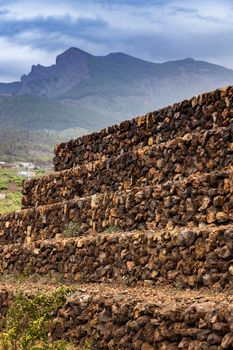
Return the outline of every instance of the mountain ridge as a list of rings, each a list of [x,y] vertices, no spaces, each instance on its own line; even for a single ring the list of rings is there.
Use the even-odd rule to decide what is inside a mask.
[[[121,69],[125,72],[126,67],[123,65],[132,64],[131,67],[127,67],[130,71],[134,71],[136,78],[138,78],[139,72],[135,70],[143,67],[143,73],[146,74],[151,73],[150,69],[152,69],[154,74],[159,78],[163,77],[167,74],[175,74],[174,68],[177,68],[181,72],[186,69],[193,71],[199,69],[204,75],[209,71],[221,73],[224,78],[233,74],[233,70],[201,60],[196,60],[189,57],[183,59],[167,61],[160,63],[152,62],[120,52],[113,52],[103,56],[95,56],[87,52],[77,48],[71,47],[56,57],[55,64],[48,66],[44,66],[40,64],[32,65],[30,73],[21,75],[21,80],[9,83],[0,83],[0,93],[25,94],[36,94],[50,98],[62,96],[64,92],[64,88],[52,95],[44,90],[41,86],[36,86],[37,82],[45,81],[47,85],[54,85],[60,73],[62,79],[68,79],[68,85],[65,91],[69,92],[75,85],[84,80],[90,78],[90,72],[93,73],[93,64],[104,65],[114,65],[113,69],[119,69],[118,65],[121,65]],[[74,76],[74,74],[78,74],[78,77]],[[69,73],[68,77],[66,76],[67,72]]]

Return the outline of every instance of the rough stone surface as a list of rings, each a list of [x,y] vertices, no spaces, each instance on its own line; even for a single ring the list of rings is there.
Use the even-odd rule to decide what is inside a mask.
[[[51,330],[54,339],[58,339],[63,335],[68,339],[82,345],[87,337],[91,337],[98,334],[98,339],[95,343],[95,349],[111,349],[128,350],[133,349],[146,350],[159,349],[166,350],[191,349],[195,350],[212,349],[220,350],[225,349],[231,350],[233,346],[233,341],[231,328],[233,323],[233,300],[231,294],[213,293],[205,290],[195,291],[178,291],[177,289],[165,288],[158,289],[154,288],[126,288],[115,285],[111,287],[102,285],[84,285],[77,288],[76,292],[68,298],[64,307],[57,312],[57,323]],[[0,297],[0,309],[2,318],[6,312],[8,303],[12,298],[12,291],[7,288],[1,288]],[[44,285],[45,290],[51,288]]]
[[[172,139],[178,136],[183,136],[189,132],[204,130],[208,131],[214,127],[226,127],[232,124],[232,110],[233,86],[228,88],[220,89],[210,93],[206,93],[188,100],[173,105],[155,112],[127,121],[122,122],[121,124],[112,126],[95,133],[58,145],[55,150],[54,166],[56,171],[70,168],[75,165],[79,165],[83,163],[117,155],[127,152],[133,147],[141,147],[150,144],[164,142]],[[209,133],[207,132],[203,144],[208,141]]]
[[[70,222],[75,221],[79,226],[79,233],[84,233],[90,230],[100,232],[112,227],[117,227],[124,230],[141,229],[151,230],[157,228],[163,228],[172,229],[177,226],[195,226],[213,223],[217,225],[231,223],[233,219],[233,200],[232,171],[217,171],[198,176],[192,175],[186,179],[169,181],[158,185],[139,188],[135,187],[131,190],[126,191],[108,192],[91,196],[39,207],[22,210],[21,212],[1,216],[0,227],[0,242],[12,242],[55,237],[56,233],[61,233]],[[216,208],[213,203],[214,197],[222,195],[222,206]]]
[[[233,126],[226,128],[220,128],[206,132],[205,130],[199,132],[187,134],[183,137],[178,137],[170,141],[129,151],[118,156],[81,165],[68,170],[58,172],[24,182],[23,189],[24,198],[22,202],[24,207],[36,206],[47,204],[51,204],[65,200],[69,200],[75,197],[81,197],[99,193],[120,190],[128,190],[134,187],[144,187],[152,184],[156,185],[173,179],[177,180],[190,176],[191,174],[210,173],[210,172],[230,168],[233,164]],[[214,197],[214,206],[217,208],[222,206],[222,195]],[[189,190],[187,188],[187,198]]]
[[[232,225],[217,228],[211,227],[189,231],[176,230],[172,231],[138,232],[130,232],[126,233],[120,232],[108,234],[90,235],[77,238],[37,241],[31,244],[14,244],[0,246],[0,272],[5,273],[9,272],[14,273],[18,271],[22,272],[26,269],[29,273],[47,274],[53,272],[64,276],[65,280],[81,282],[106,282],[110,283],[114,282],[130,284],[142,284],[146,287],[153,285],[169,284],[181,288],[187,287],[196,288],[201,286],[227,289],[233,287],[233,278],[230,268],[233,257],[233,245],[230,237],[233,231]],[[226,250],[229,254],[223,254]]]

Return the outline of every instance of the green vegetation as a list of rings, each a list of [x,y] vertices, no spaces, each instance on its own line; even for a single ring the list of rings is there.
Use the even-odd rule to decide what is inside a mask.
[[[52,157],[53,146],[55,143],[55,139],[47,137],[46,133],[39,132],[34,134],[29,132],[18,129],[6,129],[2,128],[0,131],[0,160],[8,162],[20,161],[27,162],[35,162],[38,164],[46,164],[51,161]]]
[[[15,184],[17,187],[21,187],[22,183],[22,177],[17,174],[19,172],[15,169],[0,169],[0,190],[6,190],[8,187],[9,183]]]
[[[94,111],[85,106],[77,107],[61,103],[59,101],[36,95],[15,95],[0,99],[0,121],[2,127],[10,129],[14,124],[14,128],[34,131],[41,130],[62,130],[70,128],[77,127],[88,129],[92,129],[93,125],[100,126],[100,122],[102,118],[102,115],[98,113],[93,116]]]
[[[0,199],[0,214],[5,214],[10,212],[17,211],[20,209],[21,205],[21,200],[22,196],[19,190],[15,192],[9,193],[6,194],[6,198],[3,200]]]
[[[45,349],[62,350],[66,348],[64,342],[56,342],[52,343],[48,335],[53,313],[64,305],[66,299],[67,291],[68,290],[62,289],[51,294],[43,295],[39,294],[31,298],[25,295],[21,292],[15,296],[14,301],[7,312],[6,320],[2,322],[2,331],[0,335],[0,342],[1,350],[43,350]]]
[[[62,236],[67,238],[72,237],[77,237],[81,235],[80,228],[80,227],[79,223],[75,222],[70,222],[65,229],[62,234]]]
[[[119,232],[121,229],[117,226],[109,226],[109,227],[105,229],[104,233],[112,233]]]
[[[36,131],[28,131],[20,129],[0,128],[0,161],[13,162],[15,161],[32,162],[42,166],[52,165],[53,151],[56,144],[70,139],[71,138],[76,138],[88,132],[89,131],[81,128],[67,129],[59,132],[57,131],[46,130]]]
[[[57,273],[53,271],[51,271],[46,274],[41,275],[37,273],[31,273],[30,268],[30,266],[28,266],[21,272],[16,272],[8,274],[4,274],[0,275],[0,282],[1,284],[12,285],[18,287],[19,287],[24,283],[30,284],[47,285],[63,285],[65,280],[64,274],[62,273]]]
[[[21,205],[21,200],[22,196],[21,192],[21,188],[23,177],[22,177],[18,175],[18,170],[16,169],[0,169],[0,194],[4,195],[5,193],[5,199],[0,197],[0,214],[9,213],[7,212],[15,211],[19,210]]]
[[[19,210],[21,207],[21,202],[22,196],[21,192],[22,186],[22,181],[26,179],[18,174],[19,169],[15,168],[0,168],[0,214],[4,214],[10,212]],[[35,172],[37,176],[42,176],[47,172],[42,168],[36,168]],[[5,195],[5,198],[1,198],[1,195]]]
[[[73,292],[71,289],[62,287],[53,292],[42,294],[37,294],[33,296],[26,295],[21,292],[17,293],[7,312],[6,318],[0,322],[0,350],[81,350],[87,350],[91,349],[95,339],[88,339],[83,348],[80,348],[63,340],[54,341],[51,337],[51,329],[55,324],[56,312],[63,307],[69,294]]]
[[[82,234],[79,222],[73,221],[68,224],[62,233],[62,236],[65,238],[77,237],[82,235]],[[106,228],[103,233],[111,234],[112,233],[119,232],[121,229],[117,226],[110,226]]]

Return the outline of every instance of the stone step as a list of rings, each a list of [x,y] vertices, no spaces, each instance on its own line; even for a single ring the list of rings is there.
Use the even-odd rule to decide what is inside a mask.
[[[54,166],[56,171],[67,169],[83,163],[101,159],[103,155],[107,157],[115,156],[127,151],[134,146],[142,147],[152,143],[158,143],[167,141],[194,131],[208,130],[216,126],[228,126],[233,124],[233,114],[232,110],[233,102],[233,87],[229,87],[224,89],[219,89],[213,92],[203,94],[199,96],[173,105],[137,118],[127,121],[121,123],[86,136],[58,145],[55,150]]]
[[[182,228],[171,230],[163,230],[123,232],[122,231],[98,234],[94,233],[86,236],[69,238],[58,237],[52,240],[40,240],[30,243],[21,244],[17,243],[0,246],[0,274],[27,272],[29,276],[33,274],[45,275],[50,273],[62,275],[63,279],[70,282],[106,282],[111,283],[116,282],[128,285],[134,284],[155,285],[172,285],[178,288],[195,288],[203,286],[224,289],[233,288],[233,225],[224,225],[218,226],[208,225],[201,228]]]
[[[233,296],[229,293],[221,293],[204,289],[196,291],[181,291],[175,288],[125,287],[117,285],[101,285],[92,284],[88,285],[72,285],[74,292],[68,296],[63,307],[55,313],[56,323],[51,329],[53,339],[66,339],[82,346],[86,339],[95,339],[95,349],[111,350],[115,349],[128,350],[207,350],[221,350],[233,348]],[[2,318],[5,314],[12,300],[15,290],[3,285],[0,290],[0,307]],[[37,290],[46,293],[50,290],[57,290],[54,286],[46,285],[42,287],[37,285],[29,286],[33,289],[28,292],[28,284],[19,286],[26,295],[36,293]]]
[[[118,156],[85,164],[24,182],[22,192],[24,195],[22,203],[25,208],[34,206],[50,204],[79,197],[91,195],[98,193],[103,193],[107,191],[128,190],[134,187],[141,187],[151,185],[155,185],[170,180],[186,177],[194,173],[206,173],[215,170],[222,170],[233,165],[233,126],[226,128],[217,128],[210,131],[203,131],[196,133],[187,134],[183,137],[178,137],[170,141],[150,146],[146,146],[140,149],[135,149]]]
[[[0,216],[0,242],[4,244],[8,242],[24,242],[26,238],[33,240],[44,238],[52,238],[56,235],[75,226],[81,235],[91,229],[100,232],[112,227],[116,227],[127,230],[138,229],[150,229],[166,227],[170,229],[176,226],[184,226],[188,225],[195,226],[213,223],[219,224],[224,223],[231,223],[233,219],[233,171],[218,171],[197,176],[193,175],[185,179],[169,181],[160,185],[143,187],[125,191],[109,192],[53,204],[31,208]]]

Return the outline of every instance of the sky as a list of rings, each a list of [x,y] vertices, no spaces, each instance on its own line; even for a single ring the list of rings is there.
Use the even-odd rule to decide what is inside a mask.
[[[233,0],[109,0],[36,0],[0,0],[0,82],[19,80],[21,75],[29,72],[33,64],[52,65],[55,61],[56,56],[70,47],[77,47],[95,55],[105,55],[111,52],[122,52],[154,62],[161,62],[189,57],[222,65],[233,69]]]

